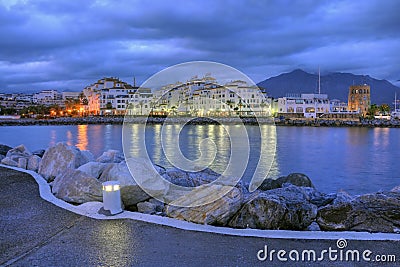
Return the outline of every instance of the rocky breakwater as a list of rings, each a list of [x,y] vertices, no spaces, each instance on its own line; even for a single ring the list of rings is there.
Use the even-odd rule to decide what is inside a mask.
[[[400,185],[392,190],[356,196],[351,196],[344,192],[326,194],[317,190],[310,179],[304,174],[295,173],[275,179],[266,179],[257,190],[251,193],[247,191],[248,186],[240,182],[234,186],[221,183],[211,183],[220,175],[209,169],[196,172],[186,172],[175,168],[167,169],[147,162],[141,159],[130,159],[129,165],[135,177],[146,177],[152,188],[151,195],[158,198],[153,198],[144,191],[132,176],[121,152],[114,150],[105,151],[97,160],[89,151],[83,151],[63,143],[59,143],[43,151],[31,152],[23,145],[12,148],[0,145],[1,164],[9,165],[36,171],[48,181],[55,196],[70,203],[77,204],[93,201],[102,201],[102,192],[101,183],[110,180],[118,180],[121,184],[121,195],[124,208],[127,210],[170,217],[195,223],[238,228],[277,229],[320,231],[359,231],[400,233]],[[172,202],[168,199],[169,185],[150,175],[154,170],[166,180],[177,185],[194,188],[188,194],[176,197]],[[227,191],[222,197],[215,199],[203,189],[211,186],[214,192]],[[199,200],[204,201],[209,204],[197,206]]]
[[[281,119],[276,117],[275,124],[279,126],[300,126],[323,127],[366,127],[370,128],[374,127],[391,128],[396,128],[400,127],[400,120],[396,119],[389,120],[377,119],[361,119],[353,120],[331,119],[318,118],[316,119],[295,119],[285,118]]]

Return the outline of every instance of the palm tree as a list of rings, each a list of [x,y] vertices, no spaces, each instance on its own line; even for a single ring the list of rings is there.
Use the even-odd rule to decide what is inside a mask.
[[[231,117],[231,110],[234,103],[235,102],[231,100],[227,100],[226,103],[228,106],[229,117],[230,115]]]
[[[171,110],[172,115],[176,115],[176,111],[177,107],[175,106],[173,106],[172,105]]]
[[[368,117],[372,118],[379,112],[379,108],[376,104],[372,104],[369,109],[367,114],[368,116]]]
[[[383,104],[381,105],[380,105],[379,109],[382,114],[385,115],[389,114],[390,112],[390,108],[388,104]]]
[[[140,115],[143,115],[143,108],[144,102],[142,99],[140,102],[139,100],[140,110]]]
[[[245,105],[242,103],[242,99],[240,97],[238,105],[239,109],[239,112],[241,116],[242,114],[242,107]]]
[[[264,115],[265,117],[265,107],[266,107],[269,105],[263,101],[260,103],[260,106],[262,110],[261,112],[263,116]]]

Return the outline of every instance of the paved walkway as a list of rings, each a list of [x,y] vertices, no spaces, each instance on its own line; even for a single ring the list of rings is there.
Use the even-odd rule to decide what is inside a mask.
[[[279,239],[231,236],[212,233],[189,231],[127,219],[115,220],[98,220],[81,216],[60,208],[40,198],[37,184],[30,175],[16,171],[0,167],[0,266],[168,266],[266,266],[281,265],[282,262],[278,261],[275,253],[273,262],[267,261],[258,261],[257,252],[267,244],[269,249],[290,251],[294,249],[300,251],[307,249],[313,249],[317,251],[331,247],[336,250],[336,240],[311,240]],[[397,262],[388,264],[375,263],[370,266],[389,266],[400,265],[400,241],[366,241],[348,240],[348,248],[362,250],[369,249],[376,254],[397,254]],[[285,266],[335,266],[366,266],[366,262],[329,262],[326,255],[324,262],[286,262]]]

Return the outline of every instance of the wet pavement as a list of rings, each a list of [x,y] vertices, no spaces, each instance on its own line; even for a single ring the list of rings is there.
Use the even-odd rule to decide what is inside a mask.
[[[398,241],[368,241],[348,240],[346,249],[338,250],[336,240],[307,240],[234,236],[203,232],[181,230],[173,227],[153,224],[129,219],[107,220],[98,220],[79,215],[58,207],[40,198],[38,186],[33,178],[28,174],[0,167],[0,266],[13,266],[276,266],[284,264],[287,266],[400,266],[400,236]],[[374,256],[378,254],[388,255],[392,254],[396,256],[396,262],[385,263],[377,262],[364,262],[360,253],[360,261],[346,261],[346,251],[351,249],[361,251],[370,250],[374,253],[368,257],[375,261]],[[326,253],[323,261],[318,261],[319,253],[316,261],[301,261],[302,251],[309,250],[321,251],[330,247],[338,252],[331,254],[338,257],[335,261],[330,261]],[[287,259],[291,250],[300,251],[300,262],[289,261],[283,263],[277,259],[277,251],[282,249],[288,253],[282,257]],[[268,260],[262,261],[258,260],[257,253],[268,245],[268,255],[274,248],[273,261]],[[340,261],[340,250],[344,256]],[[264,257],[263,251],[259,256]]]

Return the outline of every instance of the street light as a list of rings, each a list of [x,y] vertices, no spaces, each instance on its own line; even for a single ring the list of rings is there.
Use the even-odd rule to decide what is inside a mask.
[[[104,210],[106,210],[110,211],[111,215],[114,215],[122,212],[121,203],[120,185],[118,181],[107,181],[103,183],[102,182],[103,194],[103,206]]]

